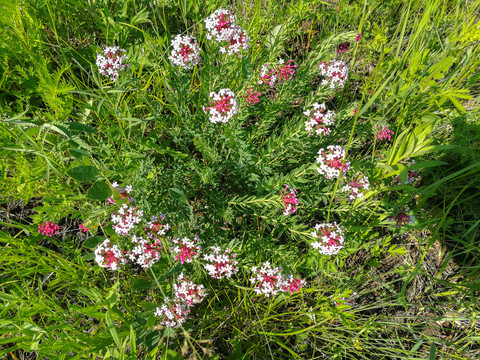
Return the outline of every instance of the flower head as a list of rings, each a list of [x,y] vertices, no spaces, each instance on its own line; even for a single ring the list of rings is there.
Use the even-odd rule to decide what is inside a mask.
[[[252,91],[252,87],[250,87],[247,91],[246,95],[242,95],[243,98],[246,98],[246,102],[245,106],[247,107],[250,102],[253,106],[254,105],[260,102],[259,97],[260,95],[261,97],[261,93],[256,91]]]
[[[250,47],[250,39],[246,30],[241,27],[237,25],[238,26],[234,26],[232,33],[230,37],[227,41],[226,45],[220,48],[220,52],[224,53],[228,53],[229,55],[236,54],[240,57],[242,57],[242,50],[247,51]]]
[[[275,68],[273,69],[269,69],[271,64],[269,63],[265,63],[267,64],[262,65],[260,72],[260,78],[258,82],[260,84],[266,83],[267,84],[271,87],[273,87],[277,81],[278,75]]]
[[[145,269],[151,268],[161,257],[160,252],[160,247],[161,243],[159,241],[151,242],[141,237],[132,236],[131,242],[135,245],[133,249],[128,253],[129,260]]]
[[[199,236],[195,236],[193,240],[191,240],[185,237],[182,239],[178,239],[173,240],[173,244],[177,244],[173,247],[172,251],[178,255],[175,258],[176,261],[180,261],[182,265],[186,262],[188,263],[192,262],[192,258],[198,258],[201,249],[201,245],[194,245],[199,240]]]
[[[361,33],[357,33],[357,34],[354,40],[357,42],[361,41],[362,35]]]
[[[178,34],[180,35],[176,35],[172,42],[173,49],[172,54],[168,57],[174,66],[179,66],[185,69],[189,69],[197,64],[200,60],[199,53],[200,49],[196,41],[193,37],[186,35],[182,35]]]
[[[223,253],[220,247],[213,246],[209,248],[213,251],[213,254],[204,255],[204,260],[210,263],[204,266],[205,270],[208,272],[210,276],[216,279],[229,278],[239,270],[234,266],[238,264],[238,261],[235,260],[236,254],[231,252],[231,250],[229,249],[224,250]]]
[[[208,32],[206,36],[209,40],[213,38],[218,42],[225,41],[229,41],[235,31],[235,16],[229,11],[225,9],[219,9],[205,19],[205,25]]]
[[[377,130],[379,130],[376,136],[376,139],[379,140],[383,140],[388,139],[388,141],[391,141],[391,135],[395,134],[393,133],[395,132],[391,130],[384,126],[383,128],[379,127],[377,127]]]
[[[185,322],[187,317],[190,312],[190,307],[183,301],[174,301],[172,305],[170,301],[167,297],[164,303],[161,307],[157,307],[154,315],[157,317],[163,317],[159,324],[169,327],[176,328],[180,326]]]
[[[281,84],[284,80],[286,81],[290,80],[290,79],[293,75],[297,66],[298,65],[292,65],[293,61],[294,60],[288,60],[285,64],[283,59],[279,59],[280,66],[276,68],[278,79],[278,80]]]
[[[397,228],[410,223],[412,222],[412,218],[408,215],[405,209],[401,209],[392,219],[391,217],[391,221],[395,221],[396,222],[395,227]]]
[[[114,224],[113,228],[117,234],[122,235],[129,235],[130,230],[132,230],[136,224],[140,222],[143,215],[143,211],[138,209],[138,207],[128,206],[127,204],[123,204],[121,208],[119,209],[118,213],[113,213],[111,219]]]
[[[204,112],[209,112],[209,118],[211,122],[215,124],[220,122],[223,123],[227,123],[238,111],[238,102],[235,98],[235,94],[229,89],[222,89],[217,93],[214,92],[210,93],[210,97],[213,101],[211,102],[211,106],[204,108]]]
[[[328,180],[334,177],[338,177],[342,171],[345,172],[349,169],[350,163],[348,162],[344,162],[345,152],[343,148],[338,145],[329,145],[326,152],[322,147],[318,153],[319,155],[316,160],[320,165],[320,167],[316,169],[320,174],[325,175]]]
[[[326,111],[326,106],[323,102],[322,104],[315,103],[313,106],[313,112],[309,110],[305,111],[304,114],[309,119],[305,123],[305,130],[311,133],[315,127],[316,135],[328,135],[331,133],[331,129],[326,127],[334,124],[335,112],[330,110]]]
[[[120,265],[124,265],[126,263],[126,259],[124,258],[123,253],[118,247],[118,245],[111,245],[109,239],[105,239],[102,243],[98,245],[94,253],[95,255],[95,260],[99,266],[113,270],[117,270]]]
[[[147,223],[147,227],[145,229],[146,232],[148,232],[147,236],[152,239],[156,239],[159,236],[164,236],[169,229],[170,229],[170,225],[164,221],[166,217],[166,215],[161,213],[160,217],[155,216],[151,216],[151,221]]]
[[[201,302],[206,295],[208,294],[203,285],[195,284],[184,277],[183,272],[178,276],[177,283],[173,285],[174,290],[176,299],[181,301],[185,301],[188,305],[188,306],[192,306]]]
[[[38,226],[38,233],[51,237],[56,234],[58,233],[59,227],[56,223],[47,221],[43,223]]]
[[[337,48],[337,54],[340,55],[344,53],[348,52],[350,46],[349,42],[342,42]]]
[[[318,250],[320,254],[329,255],[333,255],[338,253],[344,246],[344,231],[343,227],[339,226],[335,223],[325,223],[323,224],[317,224],[315,227],[315,231],[311,233],[312,237],[319,239],[311,244],[313,248]]]
[[[343,186],[342,191],[351,193],[347,196],[349,200],[354,200],[358,198],[363,200],[364,193],[360,190],[368,190],[369,188],[369,180],[367,176],[362,176],[359,180],[359,177],[363,174],[357,174],[353,180],[349,182],[348,182]]]
[[[283,277],[282,281],[283,287],[283,291],[288,292],[292,294],[295,292],[299,292],[301,288],[305,286],[306,282],[306,280],[298,278],[294,278],[293,275],[288,275]]]
[[[250,283],[257,284],[254,290],[257,294],[263,294],[268,297],[276,295],[279,291],[283,291],[283,284],[281,280],[282,277],[281,272],[281,268],[279,267],[272,268],[269,262],[265,262],[259,269],[256,267],[252,267],[252,271],[255,275],[250,279]]]
[[[326,78],[322,81],[322,85],[329,85],[330,89],[334,89],[337,87],[343,87],[348,77],[349,70],[348,69],[344,62],[338,60],[334,60],[330,62],[323,61],[323,62],[319,64],[321,73],[321,75]]]
[[[105,47],[102,54],[97,54],[96,64],[99,70],[100,74],[109,77],[112,81],[116,81],[119,76],[119,72],[124,70],[130,64],[126,64],[127,56],[124,55],[127,50],[121,49],[115,46],[113,47]]]
[[[296,190],[292,188],[288,187],[288,185],[284,184],[284,191],[281,190],[282,202],[283,200],[284,206],[284,213],[282,213],[286,216],[295,213],[297,209],[292,205],[298,205],[298,200],[296,197]]]
[[[84,233],[88,232],[88,227],[86,227],[83,223],[79,225],[79,230],[82,230]]]

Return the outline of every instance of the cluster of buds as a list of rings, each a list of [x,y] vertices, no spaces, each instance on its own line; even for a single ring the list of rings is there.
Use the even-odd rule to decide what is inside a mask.
[[[342,42],[337,48],[337,54],[340,55],[344,53],[348,52],[350,45],[350,43],[348,42]]]
[[[89,229],[88,229],[83,223],[79,225],[79,230],[83,231],[84,233],[88,232]]]
[[[279,267],[272,268],[269,262],[265,262],[260,268],[252,267],[252,271],[255,275],[250,279],[251,283],[256,284],[254,291],[258,294],[263,294],[267,297],[274,296],[279,292],[288,292],[293,293],[299,291],[305,284],[305,280],[293,277],[292,275],[286,276],[281,273],[282,269]]]
[[[203,285],[195,284],[187,279],[182,272],[178,277],[177,283],[173,285],[176,300],[183,301],[189,306],[192,306],[201,302],[208,293],[205,289]]]
[[[110,241],[107,237],[102,243],[98,245],[94,253],[95,255],[95,260],[99,266],[113,270],[117,270],[120,265],[125,265],[126,261],[124,254],[118,247],[119,246],[115,244],[111,246]]]
[[[185,322],[187,317],[190,312],[190,307],[183,301],[174,300],[172,304],[169,298],[166,298],[164,303],[161,307],[157,307],[154,315],[157,317],[161,317],[162,319],[159,324],[169,327],[176,328],[180,326]]]
[[[193,258],[198,258],[201,249],[201,245],[195,245],[195,241],[196,242],[201,239],[196,235],[193,241],[185,237],[182,239],[176,239],[172,241],[175,245],[172,250],[176,255],[175,260],[180,261],[183,266],[184,262],[191,263]]]
[[[209,248],[214,252],[211,254],[204,255],[204,260],[210,263],[204,265],[204,269],[208,272],[211,277],[217,279],[229,278],[239,270],[235,267],[239,262],[235,260],[236,254],[232,253],[230,249],[227,249],[222,252],[221,247],[213,246]]]
[[[388,139],[388,141],[391,141],[391,135],[395,134],[393,133],[395,132],[389,129],[385,126],[383,127],[377,127],[377,130],[379,130],[376,136],[376,139],[379,140],[383,140]]]
[[[356,305],[356,299],[357,293],[355,292],[353,292],[351,296],[347,298],[345,297],[339,297],[338,300],[340,301],[336,301],[335,299],[332,300],[334,305],[336,306],[343,305],[348,305],[354,307],[352,306]]]
[[[56,223],[47,221],[43,223],[38,226],[38,233],[51,237],[56,234],[58,233],[59,227]]]
[[[361,33],[357,33],[357,34],[354,40],[357,42],[361,41],[362,37],[362,34]]]
[[[245,106],[247,107],[250,102],[253,106],[254,105],[260,102],[259,96],[261,96],[261,93],[256,91],[253,91],[251,86],[247,91],[246,95],[242,95],[243,98],[246,98],[246,102]]]
[[[130,196],[130,194],[133,190],[133,188],[130,184],[124,187],[119,186],[117,182],[114,182],[112,185],[118,192],[120,198],[122,199],[126,199],[130,203],[134,201],[134,198]],[[112,204],[116,204],[115,203],[113,196],[109,198],[109,202]]]
[[[329,145],[326,152],[322,147],[318,152],[319,155],[316,160],[320,165],[320,167],[316,169],[320,174],[325,175],[327,179],[338,177],[342,171],[345,172],[348,170],[350,163],[348,162],[344,162],[345,150],[341,146],[337,145]]]
[[[298,200],[296,197],[296,190],[292,188],[288,187],[288,185],[284,184],[284,191],[280,191],[283,203],[284,203],[284,210],[283,215],[287,216],[288,215],[295,213],[297,209],[292,205],[298,205]]]
[[[151,268],[161,257],[160,252],[160,242],[158,241],[151,243],[147,240],[142,238],[143,237],[132,236],[131,241],[135,245],[133,249],[128,252],[127,256],[131,262],[140,266],[145,269]]]
[[[305,123],[305,129],[311,133],[316,126],[315,131],[317,135],[328,135],[331,133],[331,129],[326,127],[334,124],[335,112],[330,110],[326,111],[326,106],[323,102],[322,104],[314,103],[313,106],[313,112],[309,110],[305,111],[304,115],[308,117],[308,119]]]
[[[165,236],[167,231],[170,229],[170,225],[164,221],[166,217],[166,215],[161,213],[160,217],[155,216],[151,216],[151,221],[147,223],[147,225],[144,232],[148,232],[147,236],[152,239],[156,239],[159,236]]]
[[[344,246],[344,231],[343,227],[339,226],[335,223],[325,223],[323,224],[317,224],[315,227],[315,231],[311,232],[312,237],[319,239],[311,244],[314,249],[318,250],[320,254],[329,255],[333,255],[338,253]]]
[[[209,112],[209,119],[213,124],[220,123],[227,123],[238,111],[238,102],[235,98],[235,94],[229,89],[221,89],[218,93],[212,92],[210,94],[211,102],[211,106],[202,108],[205,113]]]
[[[348,77],[349,70],[348,69],[344,62],[338,60],[334,60],[329,63],[325,61],[319,64],[321,73],[321,75],[326,78],[320,83],[324,86],[328,84],[331,89],[335,89],[337,87],[343,87]]]
[[[126,64],[127,56],[124,55],[127,50],[121,49],[115,46],[113,47],[107,47],[103,50],[103,54],[97,54],[96,64],[99,70],[100,74],[109,77],[112,81],[116,81],[119,76],[119,72],[124,70],[130,64]]]
[[[345,192],[350,192],[349,196],[348,194],[348,199],[353,201],[354,200],[358,198],[363,200],[364,193],[360,190],[368,190],[370,185],[369,180],[367,176],[364,176],[359,179],[359,176],[362,174],[357,174],[353,180],[347,183],[343,186],[342,190]]]
[[[292,65],[293,60],[289,60],[285,63],[283,59],[278,60],[279,65],[270,70],[269,71],[270,63],[264,64],[261,68],[260,74],[260,78],[258,82],[260,84],[264,84],[262,83],[268,84],[271,88],[278,82],[282,83],[283,81],[287,81],[291,79],[295,72],[296,65]]]
[[[189,69],[199,63],[200,58],[199,55],[200,49],[195,38],[187,35],[182,35],[178,34],[180,35],[176,35],[172,42],[173,49],[172,54],[168,57],[174,66],[179,66],[185,69]]]
[[[128,206],[127,204],[123,204],[121,208],[118,211],[118,213],[113,213],[111,219],[114,224],[113,228],[117,234],[121,235],[128,236],[130,231],[141,221],[143,215],[143,211],[138,209],[138,207]]]

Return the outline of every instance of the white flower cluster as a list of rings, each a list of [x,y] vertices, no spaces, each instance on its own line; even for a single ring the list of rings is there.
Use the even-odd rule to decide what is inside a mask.
[[[325,127],[334,124],[335,112],[330,110],[326,111],[326,106],[323,102],[322,104],[314,103],[313,106],[313,113],[309,110],[305,111],[303,114],[309,118],[305,123],[305,127],[306,131],[312,132],[315,127],[316,135],[329,135],[332,129]]]
[[[119,76],[119,72],[123,70],[130,65],[125,63],[128,57],[123,54],[127,51],[116,46],[113,47],[107,47],[103,50],[103,54],[97,54],[96,64],[99,70],[100,74],[110,77],[111,81],[116,81]]]
[[[219,9],[205,19],[205,25],[208,32],[206,36],[210,41],[213,37],[218,42],[224,41],[228,41],[234,33],[235,17],[231,12],[225,9]]]
[[[206,297],[208,293],[205,289],[203,285],[195,284],[184,277],[183,272],[177,278],[178,283],[173,285],[175,295],[176,299],[187,302],[189,306],[192,306],[199,303]]]
[[[234,27],[234,31],[228,42],[227,46],[220,47],[220,52],[224,53],[228,53],[229,55],[236,54],[240,57],[242,57],[241,50],[247,51],[250,47],[250,39],[246,30],[238,25]]]
[[[154,315],[157,317],[164,317],[159,323],[165,326],[175,328],[181,326],[186,320],[186,318],[190,312],[190,307],[186,303],[182,301],[176,302],[172,305],[170,305],[170,299],[166,298],[164,303],[161,307],[157,307]]]
[[[159,242],[151,243],[147,240],[140,237],[132,236],[131,242],[136,245],[127,255],[130,261],[140,266],[145,269],[151,268],[161,257],[160,252]]]
[[[124,203],[120,209],[119,209],[118,213],[113,213],[111,219],[114,224],[113,228],[117,234],[126,236],[129,235],[130,230],[134,228],[135,224],[138,224],[141,220],[143,215],[143,211],[138,209],[138,207],[129,206]]]
[[[159,219],[157,216],[152,215],[151,217],[151,221],[148,222],[146,228],[144,230],[148,232],[147,236],[154,239],[158,237],[158,236],[162,236],[166,235],[166,232],[170,229],[170,225],[168,223],[162,224],[161,222],[166,218],[166,214],[161,214]]]
[[[330,89],[334,89],[337,87],[343,87],[348,77],[349,70],[348,69],[344,62],[338,60],[334,60],[329,63],[324,61],[319,64],[321,73],[325,78],[321,83],[323,85],[329,85]]]
[[[283,291],[283,276],[281,273],[282,269],[279,267],[272,268],[270,262],[266,261],[259,270],[256,266],[252,267],[252,272],[256,275],[249,280],[254,284],[258,283],[254,290],[258,294],[263,294],[267,297],[271,296],[269,295],[275,296],[278,292]]]
[[[213,252],[213,254],[204,255],[204,260],[211,263],[204,265],[205,270],[209,273],[210,276],[216,279],[229,278],[239,270],[235,266],[239,262],[235,260],[236,254],[232,253],[230,249],[226,249],[222,254],[221,248],[216,246],[209,247]]]
[[[175,245],[172,250],[176,255],[175,260],[179,261],[183,264],[184,262],[191,263],[193,258],[198,258],[201,250],[201,245],[195,245],[195,242],[199,241],[200,239],[196,234],[193,241],[186,237],[182,239],[176,239],[172,241]]]
[[[102,243],[98,245],[94,253],[95,255],[95,260],[99,266],[113,270],[117,270],[119,266],[125,264],[126,262],[122,252],[116,244],[111,245],[109,239],[105,239]]]
[[[299,289],[305,285],[305,280],[295,278],[291,275],[286,276],[282,274],[282,269],[279,267],[272,268],[270,262],[264,262],[259,270],[257,267],[252,267],[252,272],[256,275],[250,279],[251,283],[258,285],[253,290],[258,294],[263,294],[267,297],[274,296],[279,292],[288,292],[292,293],[301,290]]]
[[[236,54],[240,57],[242,57],[241,50],[247,51],[250,47],[250,39],[245,29],[235,24],[235,16],[229,11],[225,9],[218,9],[211,15],[205,19],[205,23],[207,31],[207,39],[211,40],[213,38],[218,42],[224,42],[228,43],[220,47],[220,52],[230,54],[228,55]]]
[[[360,174],[356,176],[354,180],[350,182],[343,186],[342,191],[351,193],[348,195],[348,199],[353,201],[354,200],[358,198],[363,200],[364,195],[361,189],[368,190],[370,185],[369,180],[367,176],[365,176],[360,179],[358,179],[358,178]]]
[[[238,112],[239,106],[238,102],[235,98],[234,92],[229,89],[221,89],[218,93],[212,92],[210,94],[211,102],[211,106],[202,108],[206,114],[207,110],[209,114],[209,119],[213,124],[220,123],[226,123]]]
[[[172,42],[173,49],[172,54],[168,57],[174,66],[179,66],[185,69],[189,69],[199,63],[200,58],[199,55],[200,49],[197,43],[195,38],[187,35],[180,35],[176,35]]]
[[[328,145],[326,153],[322,147],[318,152],[319,155],[316,160],[320,165],[320,167],[316,169],[321,175],[325,175],[328,180],[334,177],[338,177],[342,171],[347,171],[349,167],[350,163],[346,162],[342,165],[345,155],[345,150],[341,146],[337,145]]]
[[[334,221],[333,225],[332,223],[317,224],[315,227],[315,231],[311,233],[312,237],[320,239],[316,241],[311,244],[313,248],[318,250],[320,254],[329,255],[333,255],[338,253],[344,246],[344,228],[337,225]]]

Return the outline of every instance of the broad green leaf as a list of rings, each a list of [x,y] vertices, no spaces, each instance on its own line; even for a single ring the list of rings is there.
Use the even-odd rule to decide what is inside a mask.
[[[101,200],[99,201],[105,200],[111,197],[112,193],[111,189],[107,182],[103,180],[100,180],[95,182],[92,187],[88,190],[87,197],[94,200]]]
[[[71,169],[67,171],[67,174],[74,179],[81,182],[87,182],[95,180],[99,172],[98,169],[92,166],[80,166]]]
[[[89,238],[83,242],[82,246],[91,249],[96,248],[97,245],[105,240],[105,237],[103,236],[94,236]]]

